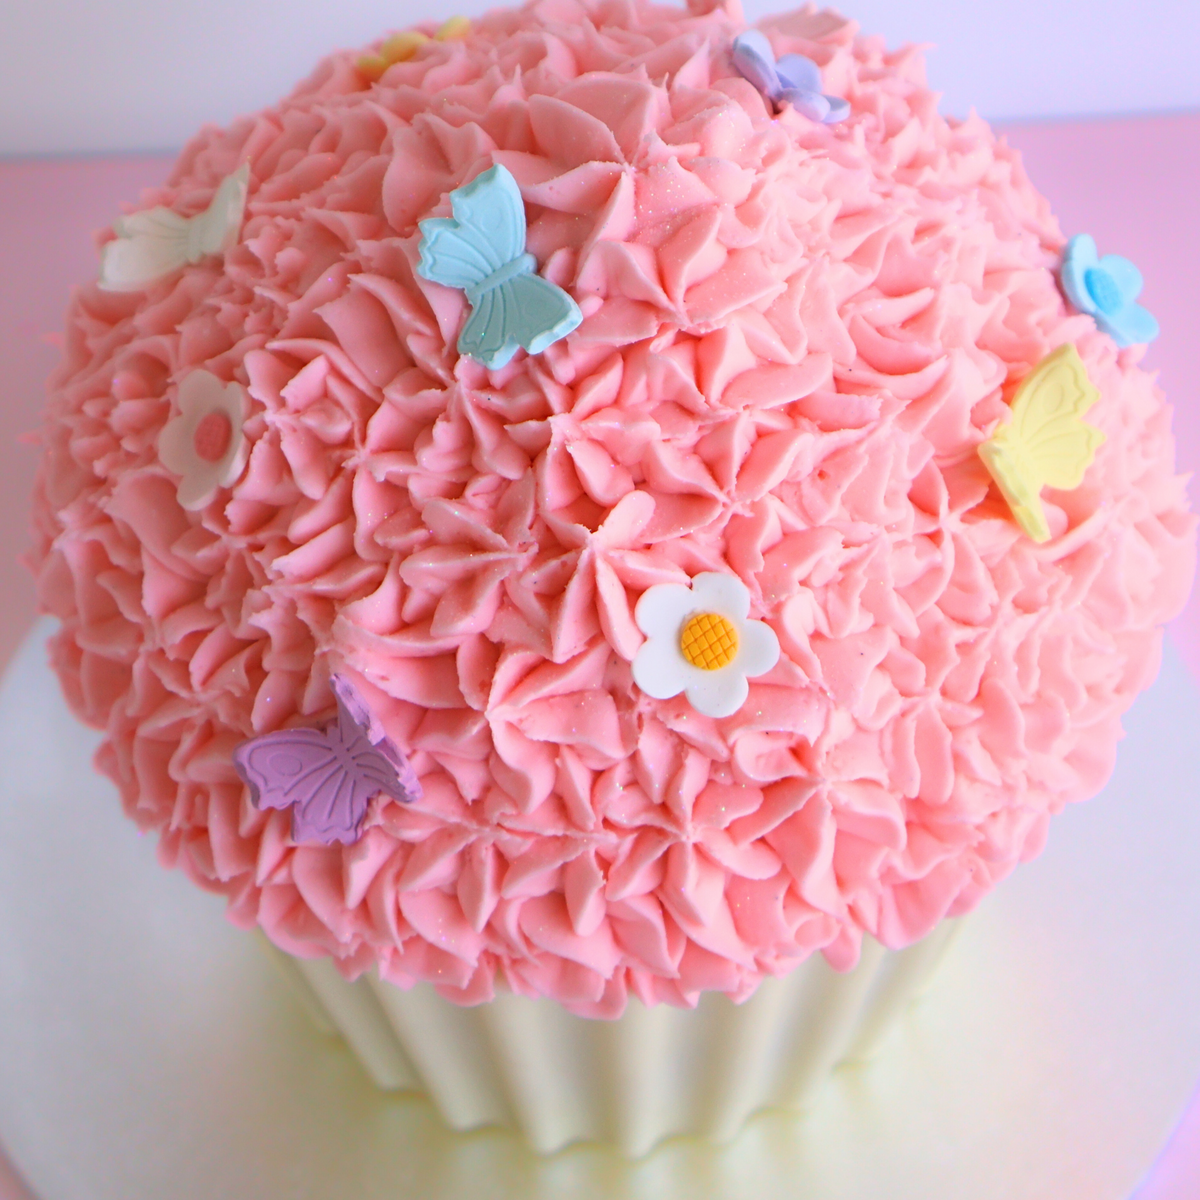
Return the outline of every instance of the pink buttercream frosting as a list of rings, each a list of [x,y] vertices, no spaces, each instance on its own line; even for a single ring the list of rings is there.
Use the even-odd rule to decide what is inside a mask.
[[[1013,153],[981,120],[940,117],[916,49],[893,52],[834,15],[809,10],[764,23],[776,53],[808,54],[852,115],[833,127],[770,106],[731,66],[729,41],[746,27],[735,4],[683,11],[634,0],[543,0],[479,19],[464,40],[428,43],[372,84],[339,52],[278,107],[194,139],[166,185],[142,200],[191,216],[244,161],[252,174],[240,244],[139,293],[77,292],[51,397],[36,511],[41,602],[63,622],[52,655],[75,711],[106,734],[99,758],[139,827],[158,832],[161,859],[228,898],[230,915],[297,956],[331,955],[350,977],[372,966],[401,987],[429,979],[449,998],[478,1003],[501,985],[596,1017],[619,1014],[628,996],[690,1006],[706,988],[740,997],[819,950],[839,969],[855,962],[864,932],[899,948],[965,911],[1044,843],[1050,814],[1099,790],[1111,771],[1123,710],[1156,673],[1162,623],[1182,606],[1193,572],[1193,535],[1163,398],[1139,361],[1066,307],[1053,277],[1065,239]],[[566,340],[493,373],[455,352],[466,298],[416,275],[420,219],[449,214],[448,194],[497,162],[511,170],[526,200],[529,250],[586,318]],[[349,675],[421,780],[419,802],[373,801],[363,839],[344,848],[292,844],[287,812],[255,810],[230,758],[243,738],[332,717],[331,672]],[[632,611],[648,587],[734,572],[783,650],[736,714],[717,720],[635,689],[630,665],[643,640]],[[1107,436],[1078,491],[1043,494],[1054,538],[1040,547],[1021,533],[976,453],[1032,365],[1066,341],[1076,345],[1101,396],[1087,419]],[[246,388],[246,470],[198,511],[184,511],[156,447],[185,376],[200,369]]]

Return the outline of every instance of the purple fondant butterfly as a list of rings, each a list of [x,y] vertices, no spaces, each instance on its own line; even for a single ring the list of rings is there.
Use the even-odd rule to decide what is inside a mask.
[[[735,38],[732,49],[733,62],[738,71],[778,108],[789,102],[797,111],[815,121],[830,124],[844,120],[850,113],[850,105],[845,99],[822,94],[820,71],[816,63],[802,55],[786,55],[776,61],[772,47],[765,35],[755,29]]]
[[[281,730],[242,742],[232,753],[236,770],[251,790],[252,801],[257,808],[292,809],[292,837],[295,842],[352,843],[360,838],[370,799],[382,792],[403,803],[420,799],[422,789],[410,765],[386,735],[348,679],[334,674],[330,680],[338,703],[338,717],[323,730],[300,727]]]

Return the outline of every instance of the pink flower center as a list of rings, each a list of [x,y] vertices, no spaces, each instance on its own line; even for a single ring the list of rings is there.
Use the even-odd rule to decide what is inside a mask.
[[[233,434],[232,424],[227,414],[219,409],[208,413],[196,426],[193,435],[193,445],[196,456],[207,463],[215,463],[221,460],[228,450]]]

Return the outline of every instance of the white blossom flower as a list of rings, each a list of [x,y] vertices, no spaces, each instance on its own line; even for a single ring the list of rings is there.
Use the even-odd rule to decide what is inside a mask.
[[[655,585],[644,592],[637,605],[634,618],[647,639],[636,654],[632,667],[634,681],[643,692],[655,699],[669,699],[683,692],[695,710],[713,718],[730,716],[744,705],[749,692],[747,678],[764,674],[774,666],[781,655],[777,636],[767,624],[749,619],[750,593],[735,575],[709,572],[696,575],[690,588],[677,584]]]
[[[243,430],[248,405],[245,390],[237,383],[224,383],[209,371],[199,370],[188,374],[179,386],[178,397],[179,414],[170,420],[158,436],[159,461],[180,478],[176,497],[183,508],[196,511],[206,506],[220,488],[232,485],[244,470],[248,455],[248,446]]]

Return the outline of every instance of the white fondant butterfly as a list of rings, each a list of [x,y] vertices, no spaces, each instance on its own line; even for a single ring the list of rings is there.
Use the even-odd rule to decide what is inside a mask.
[[[99,286],[102,290],[118,292],[140,291],[189,264],[225,251],[236,243],[242,224],[248,191],[249,165],[244,164],[220,183],[207,209],[189,219],[171,210],[161,206],[118,219],[113,226],[118,237],[102,247]]]
[[[425,279],[465,291],[472,311],[458,338],[458,351],[495,370],[506,365],[520,347],[536,355],[577,327],[583,319],[577,304],[565,291],[536,274],[537,260],[525,250],[526,224],[523,200],[514,177],[498,163],[469,184],[450,193],[453,217],[423,219],[418,271]]]

